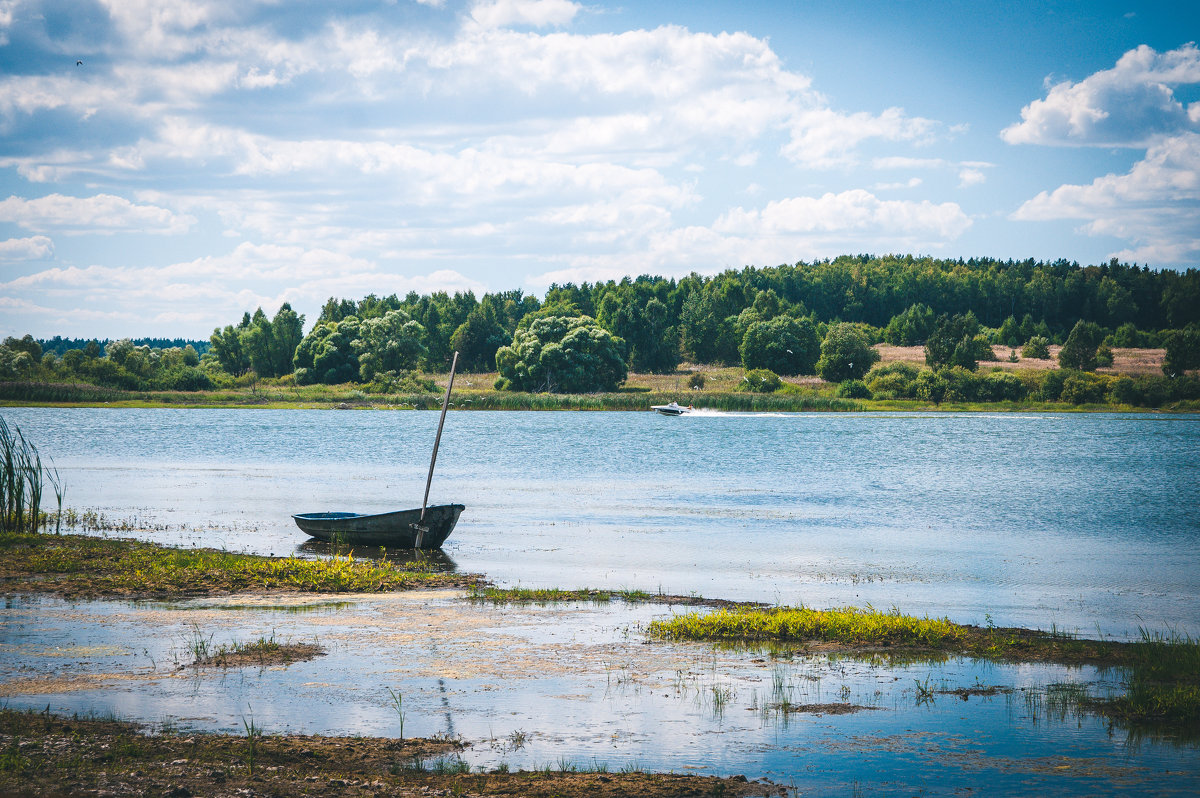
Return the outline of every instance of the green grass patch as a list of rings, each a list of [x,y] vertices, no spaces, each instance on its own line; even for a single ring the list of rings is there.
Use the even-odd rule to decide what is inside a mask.
[[[586,588],[576,589],[545,588],[541,589],[521,588],[498,588],[490,586],[478,585],[468,589],[468,598],[473,601],[497,604],[520,603],[592,602],[599,603],[610,602],[614,597],[629,602],[645,602],[655,600],[659,597],[644,591],[634,590],[613,590]]]
[[[958,643],[964,629],[946,619],[919,618],[902,615],[897,611],[884,613],[870,609],[845,608],[828,610],[816,610],[803,607],[753,608],[740,607],[707,613],[693,612],[651,622],[647,630],[652,636],[676,640],[765,641],[804,641],[817,640],[852,645],[898,645],[939,647]]]
[[[71,535],[0,535],[0,574],[9,589],[52,592],[75,596],[166,598],[270,590],[309,592],[378,592],[438,586],[464,586],[479,582],[476,576],[434,573],[412,565],[383,560],[354,559],[353,552],[327,559],[282,558],[232,553],[210,549],[181,549],[138,541]]]
[[[815,643],[851,649],[887,649],[899,655],[915,652],[931,652],[1010,662],[1040,662],[1118,668],[1124,672],[1126,694],[1111,698],[1080,697],[1081,705],[1130,725],[1182,733],[1189,736],[1200,735],[1200,642],[1186,636],[1158,634],[1143,630],[1140,642],[1082,639],[1064,632],[960,625],[943,618],[906,616],[895,609],[885,613],[869,607],[820,610],[787,607],[767,608],[737,607],[709,612],[692,612],[649,623],[647,633],[660,639],[735,642]]]

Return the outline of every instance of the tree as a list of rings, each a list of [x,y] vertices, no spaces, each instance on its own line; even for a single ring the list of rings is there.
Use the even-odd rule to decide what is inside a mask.
[[[228,325],[222,329],[216,328],[210,338],[210,353],[215,356],[222,369],[227,373],[233,375],[239,375],[250,369],[250,360],[243,344],[242,335],[250,325],[251,321],[249,314],[245,314],[241,323],[237,326]]]
[[[506,335],[504,329],[498,322],[490,304],[482,304],[477,308],[472,310],[464,321],[455,331],[451,339],[451,348],[459,352],[461,365],[465,371],[489,371],[495,368],[495,352],[511,339],[511,335]]]
[[[977,357],[978,349],[975,338],[979,330],[978,320],[969,312],[963,315],[942,316],[937,319],[933,330],[926,341],[925,354],[927,365],[934,370],[949,366],[959,365],[973,372],[977,367]]]
[[[997,339],[1000,344],[1013,348],[1018,347],[1023,339],[1021,336],[1021,328],[1014,316],[1009,315],[1002,324],[997,332]]]
[[[821,351],[821,340],[812,321],[807,318],[798,320],[785,316],[778,316],[768,321],[760,321],[749,325],[740,348],[742,365],[747,369],[765,368],[782,375],[813,374]]]
[[[271,323],[271,344],[269,350],[271,369],[271,376],[281,376],[292,373],[295,351],[303,337],[304,316],[296,313],[288,302],[283,302]]]
[[[23,352],[29,355],[29,357],[33,364],[41,363],[43,353],[43,348],[29,333],[20,338],[8,337],[2,342],[4,347],[15,353]]]
[[[929,306],[922,303],[916,303],[908,307],[905,311],[892,317],[884,331],[884,341],[895,345],[908,346],[922,344],[933,330],[934,324],[934,315],[932,310]]]
[[[1039,359],[1045,360],[1050,358],[1049,342],[1047,338],[1039,336],[1032,336],[1022,348],[1021,356],[1026,358]]]
[[[256,309],[249,326],[241,332],[242,345],[249,359],[251,369],[260,377],[275,377],[274,364],[271,357],[271,351],[273,347],[273,330],[270,322],[261,307]]]
[[[862,378],[871,367],[880,357],[879,353],[872,348],[866,338],[852,323],[838,323],[830,326],[824,341],[821,346],[821,354],[816,366],[817,372],[824,381],[841,383],[846,380]]]
[[[1104,337],[1103,330],[1095,323],[1081,320],[1076,323],[1059,353],[1058,361],[1061,368],[1083,371],[1092,371],[1097,367],[1096,358],[1097,349]]]
[[[620,337],[614,336],[588,316],[536,318],[526,329],[518,328],[510,345],[502,347],[496,352],[496,365],[500,374],[496,387],[502,390],[578,393],[613,391],[626,379],[627,373],[624,356],[625,343]]]
[[[1167,376],[1182,376],[1185,371],[1200,368],[1200,329],[1194,328],[1171,331],[1164,336],[1164,345],[1166,349],[1166,353],[1162,369]]]
[[[371,382],[379,373],[413,370],[428,352],[423,342],[426,337],[424,327],[402,310],[392,310],[379,317],[364,320],[358,326],[358,336],[350,344],[359,364],[359,375],[364,382]]]
[[[327,321],[318,323],[301,342],[296,351],[294,361],[296,382],[300,384],[320,383],[336,384],[355,380],[359,375],[359,363],[352,342],[358,338],[360,321],[354,316],[347,316],[339,322]]]

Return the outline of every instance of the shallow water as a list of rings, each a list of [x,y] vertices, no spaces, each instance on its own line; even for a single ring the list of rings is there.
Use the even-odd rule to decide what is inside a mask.
[[[389,689],[402,695],[404,735],[461,735],[471,766],[640,768],[744,775],[819,794],[1195,794],[1200,791],[1200,750],[1194,742],[1136,738],[1086,713],[1053,710],[1056,685],[1083,685],[1100,696],[1119,688],[1119,674],[1043,665],[1006,666],[956,659],[939,662],[873,662],[794,652],[720,650],[708,645],[649,643],[641,627],[669,607],[579,604],[500,608],[469,603],[451,593],[360,597],[247,597],[174,603],[69,602],[47,597],[9,597],[0,616],[0,697],[11,706],[83,712],[240,733],[247,717],[269,732],[400,735],[402,722]],[[430,501],[468,505],[437,563],[510,585],[626,588],[816,606],[875,604],[967,622],[1061,628],[1128,638],[1141,626],[1200,634],[1200,416],[927,414],[699,414],[669,419],[648,413],[472,413],[449,416]],[[139,538],[273,554],[323,555],[292,524],[290,513],[325,510],[381,511],[419,505],[437,414],[413,412],[31,409],[3,411],[56,463],[67,484],[67,505],[135,525]],[[285,667],[195,671],[187,648],[201,638],[216,646],[268,636],[324,645],[327,655]],[[800,703],[864,706],[851,714],[785,710]],[[963,701],[949,689],[998,688]]]
[[[1200,416],[1111,414],[767,414],[699,413],[671,419],[653,413],[521,412],[455,412],[447,420],[430,501],[466,503],[467,509],[444,549],[448,567],[485,574],[502,585],[625,588],[815,606],[862,604],[949,616],[958,622],[1062,628],[1122,637],[1136,636],[1139,626],[1200,633]],[[294,512],[341,510],[372,512],[419,506],[437,417],[433,412],[336,412],[324,410],[141,410],[8,408],[3,413],[55,460],[67,484],[67,505],[138,523],[143,538],[272,554],[314,555],[289,517]]]
[[[521,768],[604,767],[734,774],[768,779],[804,794],[955,794],[976,789],[990,794],[1191,795],[1200,787],[1200,752],[1195,745],[1133,740],[1087,714],[1046,712],[1046,691],[1051,684],[1081,684],[1100,694],[1115,688],[1112,678],[1093,669],[1038,665],[1007,666],[954,659],[943,662],[867,662],[815,654],[715,649],[705,644],[647,643],[638,625],[673,611],[667,607],[587,604],[520,607],[477,606],[446,592],[343,599],[256,597],[133,605],[122,602],[69,602],[39,596],[8,601],[0,644],[0,695],[13,706],[68,712],[114,713],[155,723],[242,733],[245,718],[269,732],[463,737],[472,744],[462,755],[472,766]],[[188,650],[200,635],[214,646],[272,635],[283,641],[321,643],[327,655],[285,667],[195,670]],[[845,704],[864,708],[849,714],[782,710],[787,704]],[[960,699],[949,689],[999,687],[998,694]],[[389,689],[403,696],[398,712]]]

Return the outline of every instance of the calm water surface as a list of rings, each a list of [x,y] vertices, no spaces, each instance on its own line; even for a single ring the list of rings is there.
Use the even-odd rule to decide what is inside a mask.
[[[1091,715],[1047,710],[1057,685],[1083,684],[1094,696],[1120,690],[1119,675],[1087,669],[973,662],[867,662],[815,654],[722,650],[701,644],[647,644],[641,625],[675,609],[621,604],[501,608],[473,605],[451,595],[402,594],[341,600],[275,597],[153,604],[10,597],[0,615],[0,694],[11,706],[102,713],[238,732],[247,716],[271,732],[398,735],[401,727],[388,688],[404,694],[406,735],[461,734],[472,766],[557,767],[563,764],[747,774],[820,794],[1196,794],[1200,789],[1200,751],[1194,742],[1133,737]],[[625,587],[816,606],[869,603],[969,622],[1077,629],[1086,634],[1135,635],[1139,626],[1200,633],[1200,416],[920,414],[697,414],[671,419],[647,413],[471,413],[448,416],[431,502],[463,502],[468,508],[445,548],[445,564],[511,585]],[[67,484],[67,506],[135,523],[142,538],[265,553],[316,556],[289,517],[293,512],[331,510],[381,511],[419,505],[437,416],[427,412],[9,409],[4,414],[55,460]],[[217,645],[271,635],[324,644],[327,656],[281,668],[199,672],[179,668],[198,634]],[[848,715],[782,711],[780,705],[850,703],[866,708]],[[959,688],[996,688],[965,701],[947,692]]]
[[[856,604],[942,614],[961,622],[1009,624],[1129,636],[1142,625],[1200,634],[1200,416],[1100,414],[706,414],[669,418],[646,412],[459,412],[448,415],[430,501],[468,505],[444,552],[459,570],[483,573],[503,585],[601,586],[817,606]],[[67,505],[162,528],[144,537],[264,553],[292,553],[307,539],[289,519],[294,512],[341,510],[372,512],[419,506],[437,419],[431,411],[13,409],[3,413],[53,457],[67,483]]]

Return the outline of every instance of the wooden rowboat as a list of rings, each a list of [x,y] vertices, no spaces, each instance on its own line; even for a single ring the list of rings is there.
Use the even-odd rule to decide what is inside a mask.
[[[454,379],[458,356],[457,350],[453,356],[446,393],[443,402],[428,473],[423,502],[421,508],[377,514],[363,514],[351,512],[329,512],[293,514],[293,519],[304,532],[316,539],[336,543],[419,549],[438,549],[450,534],[465,506],[460,504],[428,506],[429,493],[441,436]]]
[[[305,533],[318,540],[349,545],[378,546],[390,548],[415,548],[438,549],[453,530],[460,515],[465,508],[461,503],[426,507],[423,522],[421,508],[374,514],[363,514],[348,512],[305,513],[293,515],[295,522]],[[416,540],[423,527],[424,533],[419,545]]]

